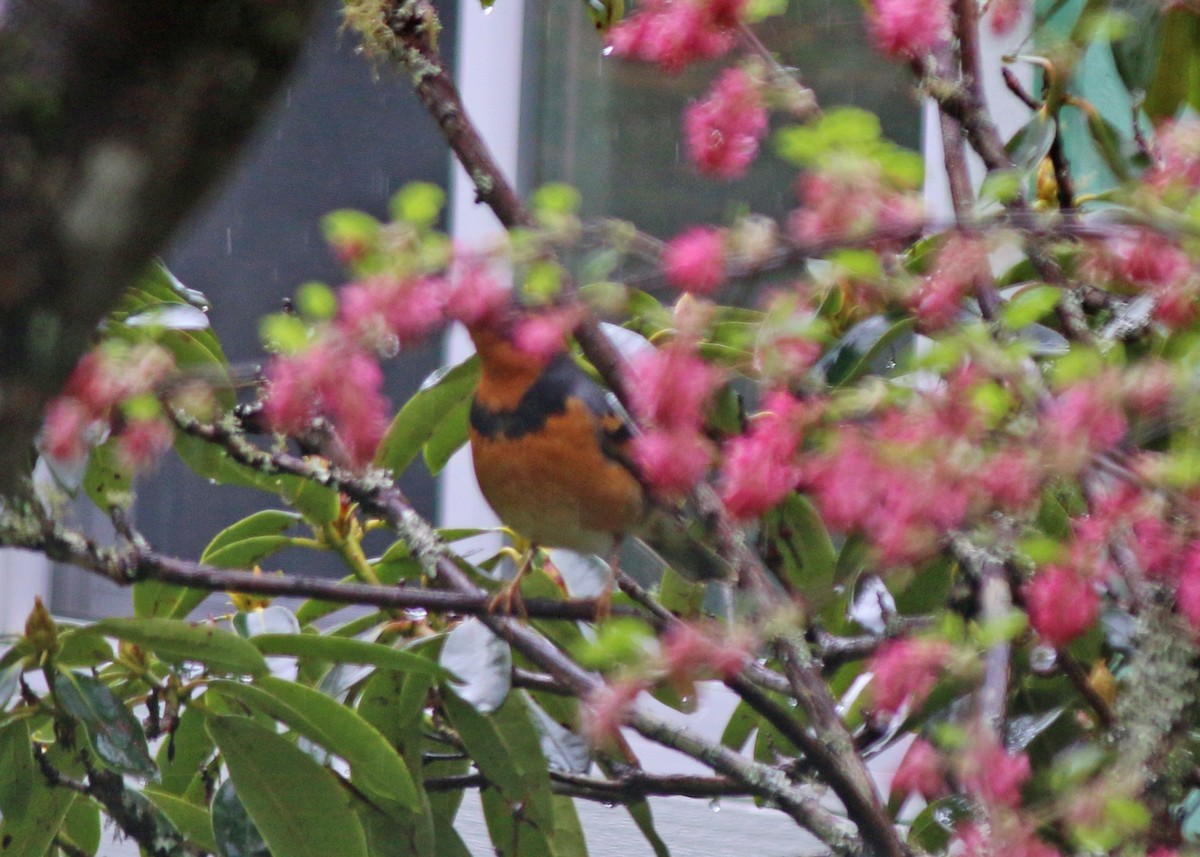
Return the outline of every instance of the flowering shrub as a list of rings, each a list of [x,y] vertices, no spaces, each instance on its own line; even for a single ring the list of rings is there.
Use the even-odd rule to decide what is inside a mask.
[[[810,117],[811,95],[754,35],[763,4],[708,0],[649,0],[607,34],[613,62],[650,62],[671,73],[699,61],[725,64],[679,118],[683,149],[697,173],[734,183],[765,149],[796,167],[796,208],[780,224],[756,214],[689,228],[664,243],[625,223],[583,227],[573,190],[546,186],[526,205],[491,162],[440,63],[427,4],[357,0],[347,8],[371,53],[403,60],[432,110],[484,199],[513,234],[502,247],[458,247],[436,228],[445,194],[420,183],[397,193],[387,223],[354,211],[331,212],[324,227],[348,283],[301,286],[291,309],[261,324],[269,361],[240,406],[217,338],[191,315],[145,317],[146,301],[179,310],[188,301],[159,267],[146,274],[46,412],[39,448],[61,493],[82,489],[113,519],[120,543],[104,549],[72,529],[53,491],[4,501],[0,538],[134,587],[135,618],[61,627],[40,606],[0,661],[0,758],[33,795],[0,788],[0,851],[90,853],[84,833],[102,812],[150,853],[465,854],[452,825],[462,791],[478,787],[497,854],[584,854],[571,796],[625,804],[657,854],[667,852],[650,819],[646,795],[747,796],[791,818],[836,854],[1187,854],[1200,836],[1197,728],[1200,650],[1200,439],[1195,426],[1200,156],[1194,8],[1145,9],[1163,37],[1153,46],[1120,28],[1122,13],[1089,2],[1068,37],[1037,31],[1025,49],[1045,75],[1040,96],[1009,83],[1033,114],[1011,141],[1000,138],[979,84],[979,11],[973,1],[875,0],[863,12],[881,62],[900,62],[938,109],[946,160],[928,164],[885,139],[874,116],[834,105]],[[636,474],[651,513],[639,534],[669,559],[637,574],[552,551],[526,555],[518,592],[493,599],[505,555],[456,557],[457,531],[437,532],[408,505],[393,478],[420,458],[435,473],[466,440],[479,359],[438,372],[398,411],[381,396],[381,364],[454,324],[497,337],[494,371],[551,366],[568,344],[623,401],[630,424],[606,412],[598,444]],[[195,562],[157,554],[127,515],[133,476],[170,448],[207,479],[262,489],[271,506],[221,531]],[[1145,96],[1120,128],[1074,91],[1088,47],[1115,51],[1126,88]],[[701,682],[720,682],[738,701],[719,739],[707,739],[654,713],[647,696],[686,712]],[[346,582],[261,573],[284,547],[331,553],[347,567]],[[640,768],[629,731],[698,759],[710,774],[677,779]],[[1111,186],[1076,194],[1065,143],[1074,132],[1112,172]],[[943,223],[922,211],[921,169],[947,171],[956,215]],[[870,757],[900,740],[911,741],[886,799],[873,784]],[[616,356],[596,325],[599,313],[641,336],[638,354]],[[234,608],[221,622],[191,625],[188,616],[211,590],[229,591]],[[507,428],[509,440],[552,423],[574,403],[537,402],[543,422]],[[993,4],[988,27],[1018,27],[1022,3]],[[594,250],[621,260],[600,275],[578,260]],[[373,604],[379,612],[336,622],[341,603]],[[967,145],[988,171],[981,189],[969,182]],[[363,536],[382,529],[395,541],[370,557]],[[269,602],[283,593],[308,598],[294,611]],[[278,658],[296,658],[295,680],[281,678]]]

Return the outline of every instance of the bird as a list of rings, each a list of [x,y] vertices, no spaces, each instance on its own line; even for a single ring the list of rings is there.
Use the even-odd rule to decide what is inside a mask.
[[[482,494],[503,524],[528,543],[517,575],[492,602],[509,610],[520,602],[519,586],[537,548],[559,548],[604,557],[614,569],[621,542],[627,536],[654,532],[652,548],[685,575],[707,579],[725,576],[729,568],[712,550],[681,532],[682,527],[662,525],[674,517],[654,496],[638,472],[631,449],[635,431],[630,420],[611,395],[576,362],[564,341],[552,354],[523,352],[512,339],[519,312],[495,314],[467,326],[481,366],[469,413],[469,440],[475,473]],[[611,582],[601,598],[603,608],[611,594]]]

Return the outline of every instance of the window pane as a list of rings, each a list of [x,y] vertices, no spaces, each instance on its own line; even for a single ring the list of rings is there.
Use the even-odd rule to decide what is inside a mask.
[[[699,177],[687,163],[680,146],[681,114],[688,102],[701,96],[724,63],[705,63],[673,77],[652,66],[601,57],[601,42],[589,27],[580,0],[533,0],[530,4],[526,54],[523,183],[527,189],[549,181],[566,181],[582,191],[586,215],[608,215],[631,220],[653,235],[669,236],[688,224],[726,219],[743,204],[756,212],[781,217],[796,204],[792,185],[795,169],[775,159],[767,149],[744,179],[725,183]],[[886,135],[904,145],[917,149],[920,138],[919,108],[907,70],[883,61],[867,44],[859,4],[845,0],[792,0],[787,16],[771,18],[756,27],[769,49],[800,71],[802,81],[815,91],[822,108],[849,103],[879,113]]]

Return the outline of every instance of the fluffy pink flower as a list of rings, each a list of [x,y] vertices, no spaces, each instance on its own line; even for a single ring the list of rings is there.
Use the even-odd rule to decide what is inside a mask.
[[[628,59],[655,63],[668,73],[676,73],[690,63],[716,58],[726,53],[734,45],[734,29],[741,19],[748,0],[648,0],[639,10],[611,30],[608,43],[615,55]]]
[[[1045,446],[1055,454],[1061,463],[1078,466],[1087,454],[1101,451],[1113,446],[1123,438],[1127,429],[1127,423],[1110,390],[1103,388],[1099,382],[1082,382],[1074,385],[1057,395],[1045,410],[1043,415]]]
[[[1099,615],[1100,600],[1093,585],[1072,568],[1060,566],[1048,566],[1036,574],[1025,588],[1025,602],[1031,625],[1046,642],[1056,647],[1067,645],[1090,628]]]
[[[915,297],[915,309],[925,330],[936,330],[946,327],[955,320],[964,297],[972,292],[978,279],[988,274],[987,247],[981,240],[956,235],[949,240],[939,253],[935,269],[923,282]]]
[[[155,461],[172,446],[174,438],[174,430],[163,418],[138,419],[123,427],[118,437],[117,444],[118,458],[125,467],[135,471],[142,470]]]
[[[1200,190],[1200,120],[1193,118],[1184,121],[1164,123],[1159,129],[1158,140],[1159,157],[1156,163],[1144,174],[1143,181],[1150,186],[1160,190],[1176,187],[1191,191]]]
[[[891,794],[896,795],[905,795],[916,793],[928,801],[944,795],[948,792],[945,776],[946,762],[942,755],[933,745],[921,738],[917,738],[909,747],[896,772],[891,784]]]
[[[651,429],[635,437],[632,442],[633,456],[641,474],[654,489],[665,497],[677,497],[687,493],[703,479],[711,463],[712,451],[709,443],[702,435],[687,429],[668,431]]]
[[[642,423],[664,429],[697,429],[703,424],[704,408],[722,378],[719,371],[699,358],[691,348],[679,343],[674,343],[662,349],[640,355],[631,363],[629,383],[632,411]]]
[[[988,8],[987,20],[993,33],[1002,36],[1011,32],[1022,19],[1028,7],[1028,0],[992,0]]]
[[[912,639],[900,639],[885,642],[871,659],[870,670],[874,675],[872,683],[875,707],[884,713],[895,714],[908,699],[914,709],[920,706],[936,684],[941,671],[950,658],[952,648],[944,641]]]
[[[725,274],[725,260],[724,235],[721,230],[706,228],[693,228],[672,239],[667,245],[663,253],[662,262],[667,281],[678,289],[698,294],[709,294],[723,282]]]
[[[273,429],[286,433],[306,432],[313,417],[324,416],[329,419],[353,464],[362,465],[369,462],[388,425],[389,406],[381,391],[383,378],[381,369],[375,360],[346,344],[320,343],[297,355],[274,357],[267,369],[268,388],[264,406],[264,415]]]
[[[1200,543],[1194,542],[1189,545],[1183,561],[1176,591],[1176,602],[1178,610],[1188,621],[1194,630],[1200,631]]]
[[[87,407],[76,398],[68,396],[60,396],[51,401],[46,410],[43,427],[39,440],[39,448],[47,455],[60,462],[72,462],[81,459],[88,449],[86,438],[87,430],[94,419]]]
[[[1023,753],[1011,755],[993,739],[980,738],[972,745],[962,777],[963,785],[991,807],[1016,808],[1020,803],[1020,788],[1031,777],[1031,768],[1028,756]]]
[[[1018,511],[1027,507],[1037,496],[1040,483],[1040,475],[1037,463],[1027,450],[1014,447],[1005,449],[990,457],[977,474],[978,484],[994,505],[1008,511]]]
[[[378,275],[343,287],[339,292],[338,326],[348,336],[369,349],[388,351],[388,340],[394,337],[402,347],[422,340],[444,323],[444,305],[446,286],[441,280],[433,278],[406,280],[384,275]]]
[[[803,205],[788,216],[788,230],[793,239],[802,244],[823,242],[836,237],[857,237],[879,229],[918,229],[922,218],[921,201],[915,195],[898,192],[884,185],[878,177],[868,172],[852,173],[810,172],[802,175],[797,182],[797,193]]]
[[[678,682],[689,682],[699,674],[715,674],[723,679],[732,677],[741,671],[749,656],[744,647],[728,640],[715,640],[707,633],[691,624],[682,622],[671,627],[663,638],[662,656],[668,676]]]
[[[579,313],[572,309],[566,309],[539,313],[522,319],[517,323],[513,331],[513,341],[518,350],[546,361],[563,350],[567,336],[579,321]]]
[[[868,28],[870,37],[876,48],[889,57],[900,59],[920,58],[948,39],[950,34],[950,17],[949,4],[944,0],[875,0],[868,14]]]
[[[705,99],[689,106],[684,112],[684,133],[688,156],[701,173],[725,179],[741,178],[757,155],[760,141],[767,131],[768,119],[765,103],[759,86],[743,68],[724,69]]]
[[[626,716],[632,707],[638,695],[648,687],[643,679],[628,679],[605,685],[587,699],[583,712],[583,730],[594,745],[602,745],[616,739]]]
[[[482,323],[509,305],[512,298],[511,291],[482,265],[468,262],[456,268],[452,281],[451,290],[446,299],[445,311],[448,318],[470,326]]]
[[[784,499],[796,486],[802,473],[796,455],[806,414],[803,405],[786,392],[777,392],[768,397],[762,414],[755,420],[746,434],[731,439],[725,446],[721,496],[728,511],[736,520],[748,520],[761,514]]]

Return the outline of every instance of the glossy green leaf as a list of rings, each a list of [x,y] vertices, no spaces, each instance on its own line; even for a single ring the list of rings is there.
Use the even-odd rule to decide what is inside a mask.
[[[905,351],[911,347],[913,323],[909,318],[894,323],[882,316],[876,316],[854,326],[819,362],[818,366],[824,373],[826,380],[831,386],[840,387],[850,384],[869,373],[883,373],[900,361]]]
[[[232,622],[233,628],[240,637],[249,638],[265,634],[299,634],[301,629],[298,619],[292,611],[278,604],[274,604],[266,607],[235,613]]]
[[[3,711],[19,686],[19,679],[23,671],[24,666],[21,660],[14,659],[11,663],[0,666],[0,711]]]
[[[298,513],[267,509],[254,513],[222,530],[212,539],[202,553],[200,561],[210,565],[229,568],[249,568],[260,559],[289,544],[291,539],[282,535],[285,531],[303,523],[303,519]]]
[[[479,619],[469,618],[461,623],[448,634],[441,649],[439,660],[441,666],[456,677],[451,683],[456,695],[484,714],[491,713],[501,706],[509,692],[513,666],[511,650],[508,643],[496,635]]]
[[[212,821],[208,811],[173,794],[153,789],[145,789],[142,794],[165,816],[186,839],[207,851],[214,852],[218,849],[213,833]]]
[[[69,808],[59,833],[59,838],[86,854],[96,854],[100,846],[102,831],[100,809],[98,804],[86,796],[77,795]]]
[[[1001,318],[1006,326],[1012,329],[1018,329],[1038,321],[1053,310],[1062,298],[1062,290],[1052,286],[1038,286],[1023,290],[1001,308]]]
[[[1200,35],[1200,18],[1185,6],[1170,6],[1162,15],[1158,50],[1158,61],[1154,75],[1146,90],[1143,108],[1153,120],[1172,119],[1189,94],[1189,70],[1196,57]]]
[[[140,722],[103,682],[86,674],[68,671],[60,671],[55,674],[53,695],[62,708],[80,721],[86,729],[97,753],[106,764],[117,771],[147,777],[157,776],[157,768],[149,754],[146,738]]]
[[[281,498],[301,513],[307,523],[315,527],[331,523],[336,520],[340,512],[340,500],[338,492],[332,488],[304,478],[284,475],[278,478],[277,489]]]
[[[1046,109],[1036,111],[1033,115],[1014,135],[1005,146],[1016,168],[1025,172],[1035,171],[1042,161],[1048,154],[1057,133],[1057,123]]]
[[[251,639],[250,643],[264,655],[273,656],[281,655],[342,663],[366,664],[386,669],[417,673],[440,679],[449,678],[449,673],[435,662],[421,655],[376,643],[325,634],[262,634]]]
[[[344,759],[351,766],[352,782],[361,789],[390,802],[398,802],[410,811],[417,811],[419,804],[412,778],[404,761],[388,741],[354,710],[313,689],[271,676],[262,676],[252,685],[220,680],[211,682],[209,688],[274,718]]]
[[[539,735],[539,743],[550,770],[584,774],[591,768],[591,749],[588,741],[559,722],[548,713],[526,692],[521,693],[530,718]]]
[[[83,481],[83,487],[87,495],[98,508],[106,512],[112,508],[126,508],[132,503],[132,471],[117,461],[115,440],[110,440],[91,450]]]
[[[418,391],[398,412],[379,447],[375,460],[378,466],[386,468],[399,475],[434,437],[441,431],[446,421],[469,400],[473,393],[479,371],[478,359],[473,357],[455,366],[438,370],[427,378]]]
[[[430,474],[435,475],[440,473],[454,453],[464,446],[468,441],[471,400],[466,399],[455,406],[445,417],[423,448],[423,457]]]
[[[1123,0],[1122,9],[1129,17],[1131,25],[1125,35],[1111,44],[1111,48],[1116,69],[1127,89],[1131,91],[1145,91],[1150,83],[1158,55],[1157,51],[1163,6],[1154,0]]]
[[[212,741],[204,727],[204,715],[199,708],[189,705],[183,709],[171,738],[161,744],[156,755],[156,763],[162,776],[156,790],[164,793],[180,796],[188,795],[198,782],[200,768],[211,756],[214,750]]]
[[[77,633],[88,633],[114,637],[150,650],[164,659],[176,661],[197,661],[216,671],[259,675],[268,672],[266,661],[255,646],[234,634],[207,623],[195,625],[179,620],[155,618],[111,618],[104,619],[79,629]]]
[[[269,849],[238,796],[232,780],[225,780],[217,790],[212,802],[211,813],[211,824],[217,853],[222,857],[272,857]]]
[[[349,807],[347,796],[332,775],[309,756],[285,739],[245,717],[215,716],[208,719],[207,729],[221,752],[240,800],[275,857],[368,857],[362,825]]]
[[[907,841],[928,853],[939,853],[945,850],[956,825],[970,817],[970,808],[966,801],[960,797],[950,797],[937,800],[925,807],[910,825]]]
[[[19,721],[0,728],[0,762],[4,765],[0,779],[0,809],[5,815],[0,821],[0,853],[5,857],[43,857],[61,828],[76,795],[65,789],[50,788],[33,759],[29,728],[27,722]]]
[[[73,629],[62,631],[59,635],[59,647],[54,656],[54,661],[57,666],[82,667],[91,667],[112,661],[114,654],[113,649],[107,640],[90,634],[78,634]]]
[[[1088,112],[1087,117],[1087,128],[1096,149],[1108,167],[1119,180],[1127,180],[1130,176],[1130,158],[1134,153],[1128,149],[1118,129],[1098,112]]]

